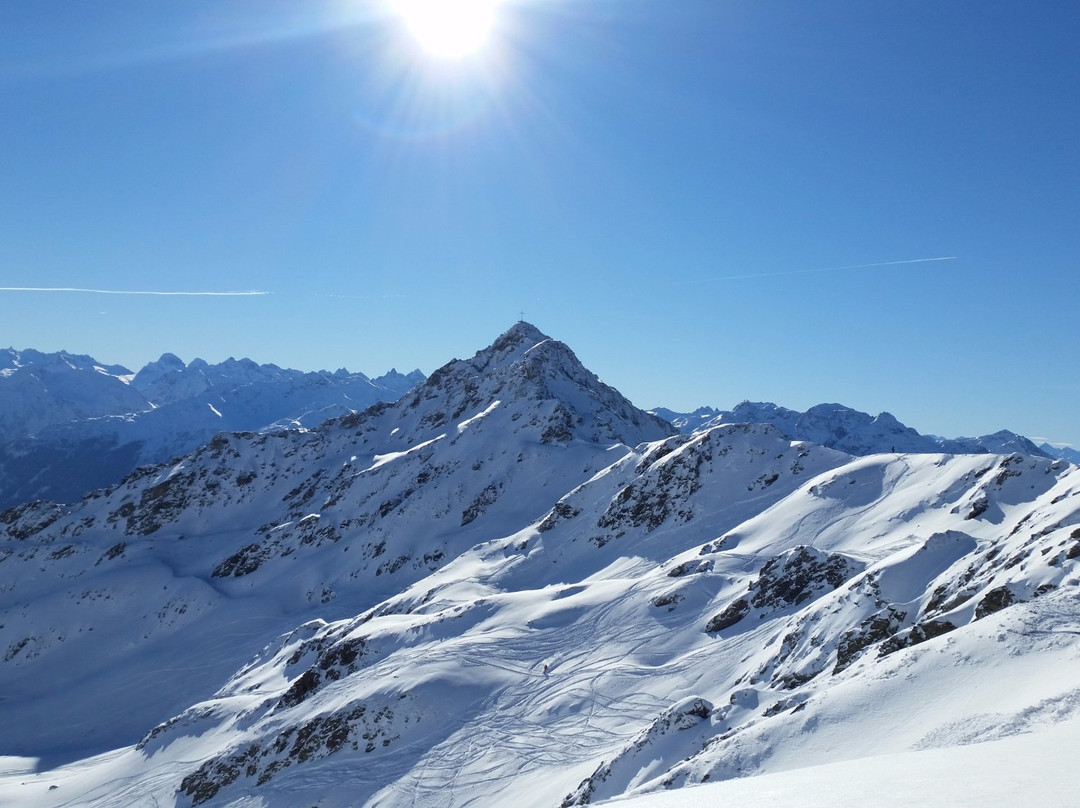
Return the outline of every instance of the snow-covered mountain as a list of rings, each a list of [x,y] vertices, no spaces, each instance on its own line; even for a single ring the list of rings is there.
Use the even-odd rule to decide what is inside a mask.
[[[376,379],[346,371],[305,373],[233,358],[214,366],[196,358],[189,366],[170,353],[134,374],[121,366],[104,366],[89,357],[7,349],[0,356],[0,508],[40,498],[71,502],[89,491],[115,483],[139,465],[159,463],[193,449],[223,431],[249,431],[312,426],[328,418],[363,409],[379,401],[394,400],[425,377],[418,371],[405,375],[393,371]]]
[[[75,355],[65,352],[47,353],[31,350],[19,351],[9,348],[0,350],[0,443],[35,434],[49,426],[72,421],[138,411],[150,408],[147,400],[129,384],[133,374],[122,366],[106,366],[87,356]]]
[[[283,392],[297,399],[304,398],[300,391],[310,392],[316,388],[332,404],[337,404],[351,393],[362,400],[372,398],[370,387],[374,386],[400,396],[425,378],[418,370],[406,375],[393,370],[375,379],[343,369],[334,372],[322,371],[309,373],[281,368],[272,364],[258,364],[249,359],[228,359],[214,366],[198,358],[187,365],[175,355],[166,353],[160,359],[145,366],[131,380],[131,386],[142,393],[157,409],[196,398],[217,404],[215,396],[226,397],[229,392],[233,400],[224,402],[236,410],[235,418],[246,418],[254,422],[265,423],[271,409],[280,409],[275,400]],[[329,396],[322,388],[331,391]]]
[[[809,766],[934,750],[1043,730],[1079,714],[1080,467],[1039,456],[890,452],[860,457],[789,436],[772,424],[730,423],[685,435],[636,407],[585,369],[567,347],[521,322],[469,360],[450,362],[400,401],[336,419],[310,431],[225,435],[170,465],[144,470],[69,507],[39,502],[0,513],[0,756],[0,795],[3,805],[421,806],[472,805],[570,806]]]
[[[709,407],[702,407],[690,413],[682,413],[659,407],[650,411],[670,422],[686,435],[722,424],[750,422],[773,424],[791,439],[811,441],[859,456],[883,452],[940,453],[960,454],[975,453],[1007,454],[1014,452],[1043,457],[1055,457],[1059,455],[1037,446],[1027,438],[1006,430],[979,437],[950,439],[924,435],[898,421],[894,416],[886,412],[873,416],[839,404],[819,404],[804,412],[795,411],[770,403],[744,401],[731,410],[722,411]]]

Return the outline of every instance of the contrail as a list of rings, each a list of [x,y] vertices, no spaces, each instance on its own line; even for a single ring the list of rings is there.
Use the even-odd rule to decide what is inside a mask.
[[[0,292],[41,292],[64,293],[79,293],[113,295],[172,296],[260,296],[270,294],[265,291],[165,291],[143,290],[115,290],[69,287],[0,287]]]
[[[957,256],[946,256],[903,260],[817,268],[764,273],[756,273],[703,279],[695,282],[700,283],[718,281],[726,281],[814,273],[882,267],[957,260]]]

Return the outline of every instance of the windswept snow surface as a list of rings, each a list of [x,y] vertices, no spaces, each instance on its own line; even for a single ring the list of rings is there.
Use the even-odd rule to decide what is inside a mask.
[[[774,808],[785,806],[808,808],[912,808],[1017,808],[1021,806],[1068,806],[1076,804],[1080,780],[1075,764],[1076,749],[1080,749],[1080,721],[1071,719],[1044,731],[967,745],[876,756],[705,785],[604,803],[611,808]]]
[[[472,359],[450,362],[407,397],[304,433],[221,437],[179,462],[143,472],[68,509],[43,503],[0,513],[0,755],[0,804],[16,806],[496,806],[572,806],[678,790],[678,799],[710,799],[711,789],[798,788],[825,794],[830,778],[907,780],[896,798],[960,765],[937,795],[980,795],[984,783],[972,749],[1015,749],[1019,771],[1045,771],[1045,760],[1027,765],[1038,739],[1074,740],[1080,704],[1080,467],[1030,455],[874,454],[863,458],[788,437],[772,424],[726,424],[684,436],[635,407],[584,369],[567,347],[521,322]],[[890,763],[921,768],[886,775]]]

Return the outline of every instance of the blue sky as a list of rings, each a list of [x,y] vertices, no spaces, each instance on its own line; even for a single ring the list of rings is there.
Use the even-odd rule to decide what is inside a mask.
[[[954,436],[1009,429],[1080,446],[1076,267],[1080,248],[1080,6],[1071,0],[1032,3],[989,0],[506,0],[486,50],[459,63],[425,57],[383,1],[181,0],[11,0],[0,5],[0,286],[165,291],[264,291],[256,297],[123,296],[62,292],[0,292],[0,345],[79,352],[135,368],[166,351],[216,362],[233,355],[303,369],[430,370],[488,344],[520,315],[572,346],[586,364],[640,405],[681,409],[767,399],[799,410],[826,400],[893,415],[922,431]]]

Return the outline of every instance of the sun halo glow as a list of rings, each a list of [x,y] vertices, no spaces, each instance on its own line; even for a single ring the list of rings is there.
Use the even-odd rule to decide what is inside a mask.
[[[479,51],[487,41],[494,23],[497,0],[391,0],[392,8],[402,19],[411,34],[426,54],[437,58],[452,60],[467,57]]]

